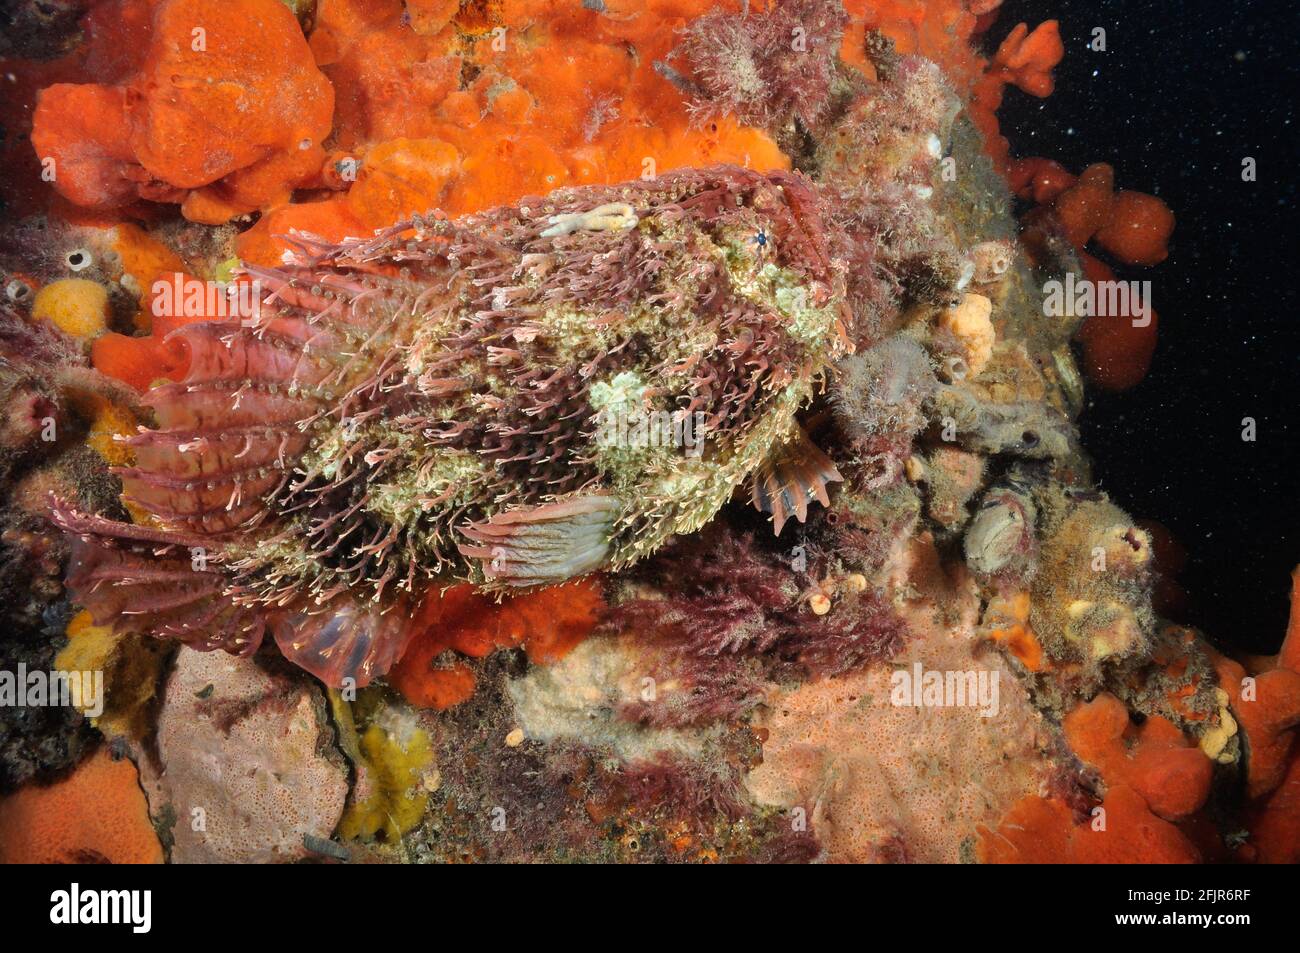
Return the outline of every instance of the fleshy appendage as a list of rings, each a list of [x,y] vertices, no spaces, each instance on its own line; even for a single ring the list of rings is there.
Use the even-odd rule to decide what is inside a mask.
[[[334,338],[329,331],[300,319],[278,318],[256,325],[225,321],[195,323],[178,329],[171,335],[184,343],[191,364],[184,381],[151,388],[142,401],[154,410],[158,425],[125,441],[136,457],[136,466],[117,469],[127,498],[168,526],[210,536],[249,527],[264,515],[267,499],[280,485],[311,439],[299,423],[322,407],[329,395],[320,385],[333,368],[327,359],[313,356]]]

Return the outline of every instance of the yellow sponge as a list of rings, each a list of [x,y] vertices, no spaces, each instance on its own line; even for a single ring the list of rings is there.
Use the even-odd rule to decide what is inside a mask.
[[[64,332],[78,338],[91,339],[105,332],[110,311],[108,291],[103,285],[91,280],[70,278],[56,281],[45,286],[36,294],[32,307],[32,315],[35,320],[48,320]]]

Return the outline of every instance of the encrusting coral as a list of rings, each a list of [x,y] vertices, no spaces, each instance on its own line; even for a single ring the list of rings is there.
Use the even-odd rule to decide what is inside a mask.
[[[850,676],[814,681],[777,693],[759,721],[770,734],[764,745],[764,763],[748,774],[747,787],[759,801],[801,811],[817,831],[828,860],[847,862],[956,862],[972,860],[976,829],[987,818],[998,817],[1021,796],[1047,782],[1052,775],[1050,730],[1003,662],[987,656],[974,631],[977,594],[966,580],[936,583],[957,599],[961,620],[954,626],[938,626],[926,616],[924,599],[904,609],[913,639],[891,658],[891,666],[878,666]],[[973,682],[971,704],[955,709],[898,702],[899,672],[910,675],[917,668],[943,673],[977,670],[985,680],[983,699],[998,711],[979,708]],[[927,555],[916,551],[907,558],[923,562]],[[997,731],[984,730],[986,723],[997,723]]]
[[[349,785],[344,761],[333,745],[334,733],[318,686],[264,668],[249,660],[182,648],[169,675],[163,707],[157,718],[157,755],[162,769],[148,787],[152,813],[170,832],[170,857],[178,863],[287,862],[311,855],[308,836],[326,840],[342,818]]]
[[[421,629],[387,679],[411,704],[420,707],[444,709],[467,699],[474,692],[475,678],[469,659],[480,659],[500,649],[522,647],[530,659],[543,664],[558,660],[592,631],[604,606],[599,584],[588,578],[496,601],[466,585],[454,587],[428,603],[420,621]]]

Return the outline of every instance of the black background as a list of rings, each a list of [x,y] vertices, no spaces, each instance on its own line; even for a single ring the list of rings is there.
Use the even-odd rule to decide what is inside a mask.
[[[542,882],[532,868],[426,867],[416,877],[399,865],[338,867],[323,865],[297,865],[291,875],[274,865],[243,866],[233,871],[221,865],[155,866],[28,867],[15,875],[0,896],[0,915],[12,947],[101,944],[128,949],[153,946],[171,951],[203,941],[204,948],[264,948],[340,950],[374,947],[384,922],[373,911],[378,897],[394,923],[429,905],[429,895],[457,893],[456,914],[428,917],[429,934],[449,923],[490,925],[491,935],[502,945],[537,945],[540,921],[528,915],[503,916],[502,897],[530,890],[535,898],[559,900],[581,890],[587,908],[580,914],[586,934],[631,939],[643,920],[627,913],[628,885],[669,888],[670,882],[659,868],[641,867],[619,879],[586,865],[555,866]],[[1294,889],[1286,868],[1242,865],[1212,870],[1146,865],[1139,867],[1053,866],[1050,882],[1061,903],[1030,903],[1014,910],[1015,930],[1034,936],[1059,936],[1066,917],[1072,934],[1085,941],[1115,932],[1184,944],[1189,935],[1213,937],[1220,946],[1279,935],[1293,923]],[[819,896],[859,897],[862,882],[870,883],[873,921],[902,926],[923,925],[921,948],[969,946],[973,935],[988,933],[1001,901],[1042,891],[1044,876],[1039,868],[1025,865],[981,867],[977,886],[964,865],[899,865],[854,873],[852,887],[827,866],[786,882],[778,868],[734,868],[729,882],[757,890],[822,891]],[[68,889],[75,880],[82,890],[152,889],[150,934],[134,934],[128,925],[50,925],[51,892]],[[811,918],[797,902],[790,911],[738,909],[723,927],[732,946],[833,944],[842,941],[844,927],[833,918]],[[1249,925],[1181,926],[1117,926],[1116,914],[1249,914]],[[1246,898],[1218,902],[1160,903],[1130,899],[1130,891],[1190,890],[1194,897],[1207,889],[1250,891]],[[699,875],[701,888],[718,885],[713,874],[700,867],[674,876],[673,884]],[[934,896],[943,896],[943,916],[936,916]]]
[[[1000,118],[1014,155],[1055,158],[1075,173],[1094,161],[1114,164],[1117,186],[1160,195],[1178,217],[1168,260],[1153,269],[1117,269],[1120,278],[1150,279],[1160,334],[1151,372],[1139,386],[1115,396],[1093,391],[1081,424],[1102,487],[1136,518],[1154,518],[1169,528],[1189,554],[1188,566],[1178,578],[1192,596],[1187,619],[1215,640],[1255,652],[1275,651],[1286,625],[1290,570],[1300,561],[1294,452],[1300,310],[1295,287],[1300,278],[1296,196],[1300,159],[1294,101],[1300,94],[1300,6],[1289,0],[1008,0],[985,38],[990,54],[1016,23],[1059,19],[1066,53],[1053,95],[1041,101],[1008,86]],[[1107,52],[1089,50],[1094,26],[1106,29]],[[1242,158],[1257,159],[1257,182],[1241,181]],[[1257,442],[1241,440],[1243,417],[1257,420]]]

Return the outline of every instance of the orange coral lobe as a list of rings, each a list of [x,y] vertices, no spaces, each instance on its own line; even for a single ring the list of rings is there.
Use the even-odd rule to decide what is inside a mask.
[[[141,164],[159,179],[181,188],[201,187],[282,151],[299,150],[303,142],[316,147],[328,133],[333,107],[333,90],[315,65],[295,18],[285,5],[274,0],[168,0],[159,7],[154,22],[154,38],[142,70],[128,90],[132,145]]]
[[[1136,315],[1129,300],[1128,307],[1115,314],[1093,314],[1086,318],[1075,335],[1083,348],[1083,367],[1090,381],[1105,390],[1120,391],[1136,385],[1145,377],[1153,357],[1157,339],[1158,315],[1153,307],[1143,316]],[[1080,260],[1084,267],[1085,277],[1095,283],[1116,281],[1114,273],[1108,266],[1084,252],[1080,252]]]
[[[1066,863],[1089,864],[1121,863],[1138,864],[1161,863],[1196,863],[1201,856],[1194,843],[1175,825],[1158,817],[1149,810],[1140,794],[1123,783],[1112,787],[1105,799],[1091,814],[1091,819],[1076,823],[1067,805],[1057,799],[1025,797],[1010,810],[996,832],[980,828],[979,858],[986,863]]]
[[[291,188],[307,183],[319,169],[333,114],[333,89],[316,67],[295,16],[278,0],[165,0],[154,9],[137,71],[117,85],[56,85],[43,90],[33,122],[32,141],[39,158],[55,160],[54,188],[75,204],[92,207],[121,206],[139,198],[163,202],[181,202],[183,212],[211,225],[289,198]]]
[[[1277,787],[1286,772],[1288,759],[1294,742],[1295,729],[1300,723],[1300,673],[1285,669],[1274,669],[1255,676],[1252,698],[1241,683],[1230,690],[1234,713],[1249,741],[1247,766],[1248,792],[1251,797],[1259,797]]]
[[[1177,820],[1192,814],[1203,805],[1209,793],[1213,770],[1211,762],[1198,748],[1191,747],[1179,729],[1166,719],[1153,715],[1138,730],[1130,724],[1127,708],[1114,696],[1103,693],[1091,702],[1078,706],[1063,721],[1066,738],[1077,756],[1100,769],[1107,785],[1124,784],[1140,794],[1153,813],[1167,820]]]
[[[1295,864],[1300,861],[1300,749],[1292,754],[1285,776],[1277,786],[1251,813],[1250,829],[1252,834],[1252,844],[1259,861],[1266,863]]]
[[[981,826],[977,829],[980,837],[979,854],[981,862],[992,864],[1046,864],[1067,862],[1070,856],[1073,816],[1068,806],[1058,799],[1027,796],[1018,801],[1007,813],[995,832]]]
[[[1209,758],[1190,744],[1176,726],[1162,717],[1149,718],[1140,729],[1131,724],[1127,707],[1115,697],[1103,692],[1092,701],[1075,707],[1062,721],[1066,738],[1077,757],[1099,769],[1106,787],[1104,800],[1078,821],[1069,807],[1057,798],[1026,797],[1007,813],[996,831],[980,829],[980,858],[989,863],[1192,863],[1202,859],[1196,844],[1172,822],[1190,818],[1208,799],[1213,771]]]
[[[1078,179],[1060,164],[1052,160],[1037,157],[1016,160],[1011,166],[1009,180],[1012,191],[1022,198],[1031,198],[1038,204],[1050,204],[1063,192],[1075,184]]]
[[[1287,631],[1278,656],[1278,666],[1300,673],[1300,566],[1292,571],[1291,600]]]
[[[1213,773],[1213,765],[1199,749],[1190,747],[1143,747],[1135,757],[1131,775],[1133,787],[1147,802],[1153,813],[1167,820],[1176,820],[1187,817],[1202,807],[1208,795]]]
[[[39,91],[33,124],[32,144],[44,168],[53,170],[55,187],[70,201],[85,207],[110,207],[125,204],[136,197],[137,186],[132,173],[134,157],[127,134],[125,93],[118,88],[87,85],[58,84]]]
[[[1077,248],[1081,248],[1111,219],[1114,187],[1114,169],[1103,162],[1087,167],[1072,185],[1057,195],[1052,207],[1056,217],[1070,242]]]
[[[459,152],[448,143],[432,139],[413,140],[395,139],[380,146],[370,152],[347,198],[348,208],[359,218],[368,222],[387,222],[398,221],[414,212],[420,214],[443,206],[448,183],[459,170]]]
[[[1054,78],[1050,72],[1064,57],[1064,47],[1060,37],[1058,20],[1047,20],[1030,32],[1026,23],[1019,23],[1000,45],[991,63],[991,69],[1000,71],[1006,80],[1027,93],[1041,98],[1050,95],[1054,88]]]
[[[206,293],[201,307],[197,301],[187,299],[179,290],[173,295],[172,290],[194,286],[208,293],[210,285],[180,272],[162,272],[144,290],[145,313],[149,319],[151,333],[140,338],[116,333],[108,333],[96,339],[91,350],[92,365],[103,374],[127,383],[139,391],[145,391],[155,382],[163,378],[178,381],[183,378],[189,366],[189,357],[184,343],[167,337],[176,329],[190,323],[225,319],[229,315],[210,312]],[[159,290],[167,290],[166,300],[158,294]]]
[[[1104,827],[1099,823],[1086,823],[1075,828],[1071,836],[1072,855],[1074,862],[1087,864],[1122,863],[1141,864],[1164,863],[1197,863],[1201,858],[1193,843],[1173,824],[1158,817],[1150,811],[1142,796],[1127,785],[1121,783],[1111,786],[1100,808],[1105,814],[1095,816],[1104,819]]]
[[[172,348],[150,336],[141,338],[111,332],[96,339],[92,346],[91,355],[92,365],[103,374],[124,382],[139,391],[147,390],[154,381],[160,378],[181,379],[187,362],[180,348]]]

